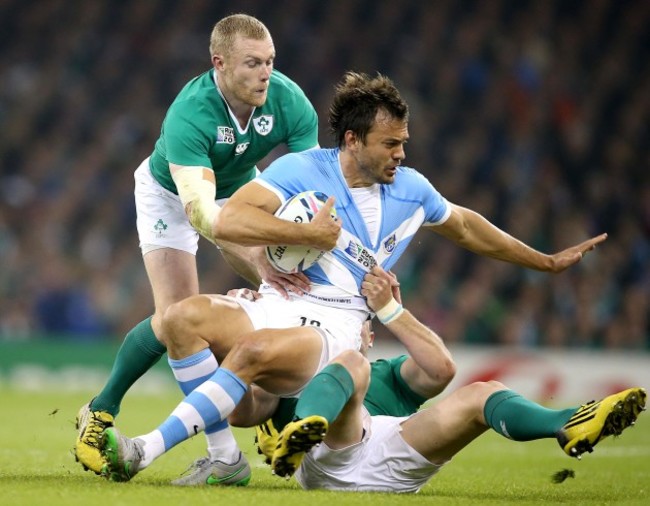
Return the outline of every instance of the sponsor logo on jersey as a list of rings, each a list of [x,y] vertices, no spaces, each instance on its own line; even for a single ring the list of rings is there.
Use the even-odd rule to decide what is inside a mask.
[[[365,248],[361,245],[351,240],[348,245],[345,249],[345,252],[357,262],[365,268],[370,269],[378,264],[372,253]]]
[[[263,136],[268,135],[271,131],[273,127],[274,123],[274,117],[271,115],[263,115],[253,119],[253,125],[257,133]]]
[[[235,142],[234,129],[230,127],[222,126],[217,126],[217,144],[234,144]]]
[[[389,254],[392,253],[395,248],[397,242],[396,239],[396,235],[392,234],[389,238],[384,241],[383,245],[385,252]]]
[[[235,149],[235,153],[236,155],[240,155],[246,151],[250,143],[251,142],[246,142],[238,144],[237,145]]]

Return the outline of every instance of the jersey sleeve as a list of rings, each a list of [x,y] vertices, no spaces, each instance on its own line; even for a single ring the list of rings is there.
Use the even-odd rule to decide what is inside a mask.
[[[318,118],[314,107],[299,87],[296,91],[295,98],[292,110],[293,124],[288,134],[286,143],[290,152],[299,152],[314,148],[318,146]]]
[[[401,366],[408,357],[406,354],[389,359],[374,360],[371,365],[371,379],[368,391],[364,399],[364,405],[371,415],[404,416],[409,416],[417,411],[427,399],[414,392],[403,379],[401,375]]]
[[[209,134],[210,128],[209,115],[205,107],[190,101],[185,101],[172,104],[169,110],[164,125],[164,137],[167,160],[171,163],[184,166],[199,166],[213,168],[209,157],[209,153],[213,140]]]
[[[303,191],[307,182],[314,178],[315,171],[309,161],[299,154],[287,154],[277,159],[255,179],[258,183],[275,193],[283,203],[289,198]]]
[[[436,189],[427,178],[417,172],[417,176],[421,181],[418,186],[424,190],[423,203],[425,214],[425,218],[424,225],[438,225],[444,223],[448,218],[451,212],[451,209],[449,203]]]

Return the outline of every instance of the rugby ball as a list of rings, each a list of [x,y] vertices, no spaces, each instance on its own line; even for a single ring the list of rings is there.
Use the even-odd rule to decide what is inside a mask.
[[[285,273],[295,273],[304,271],[316,263],[323,256],[325,252],[309,246],[295,245],[275,245],[266,247],[266,257],[275,269]],[[299,223],[307,223],[311,221],[322,206],[326,203],[328,196],[318,191],[305,191],[293,196],[284,203],[274,215],[278,218]],[[331,214],[333,218],[337,216],[334,207]]]

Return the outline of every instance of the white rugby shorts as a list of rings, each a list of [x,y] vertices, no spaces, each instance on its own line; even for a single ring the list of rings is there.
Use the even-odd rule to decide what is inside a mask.
[[[161,186],[152,175],[149,166],[148,156],[139,166],[134,173],[135,185],[134,191],[137,217],[136,223],[140,246],[143,255],[156,249],[169,248],[180,250],[195,255],[198,249],[199,234],[190,223],[179,196]],[[216,203],[222,207],[228,199],[219,199]]]
[[[364,437],[360,442],[342,449],[333,450],[324,443],[313,448],[305,457],[295,476],[300,485],[305,489],[318,489],[404,493],[413,493],[419,491],[443,466],[433,464],[406,443],[401,435],[401,423],[409,417],[369,416],[364,409]]]
[[[288,300],[275,293],[266,292],[260,299],[253,301],[238,297],[233,299],[245,310],[255,329],[271,328],[275,329],[308,326],[314,327],[322,337],[323,345],[321,356],[317,372],[321,370],[334,358],[346,350],[359,350],[361,345],[361,328],[367,317],[367,312],[359,310],[343,309],[330,307],[314,303],[297,296],[293,296]],[[299,391],[284,396],[286,397],[298,397]]]

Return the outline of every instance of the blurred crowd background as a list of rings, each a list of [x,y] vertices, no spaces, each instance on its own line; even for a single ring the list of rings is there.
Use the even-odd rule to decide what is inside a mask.
[[[345,70],[385,73],[395,81],[412,107],[406,164],[422,171],[449,200],[478,211],[515,236],[545,252],[555,252],[604,231],[610,238],[576,267],[560,275],[533,272],[469,254],[435,234],[420,232],[397,268],[406,305],[450,343],[505,344],[512,346],[650,349],[650,1],[603,0],[434,0],[223,1],[207,0],[0,0],[0,340],[68,337],[81,340],[121,340],[124,332],[152,312],[153,304],[138,246],[133,197],[133,170],[151,151],[167,108],[185,82],[210,67],[208,40],[213,24],[224,15],[242,11],[257,16],[270,28],[277,50],[276,67],[300,83],[321,117],[321,146],[331,147],[326,114],[334,86]],[[242,285],[207,241],[202,241],[198,256],[203,292],[222,292]]]

